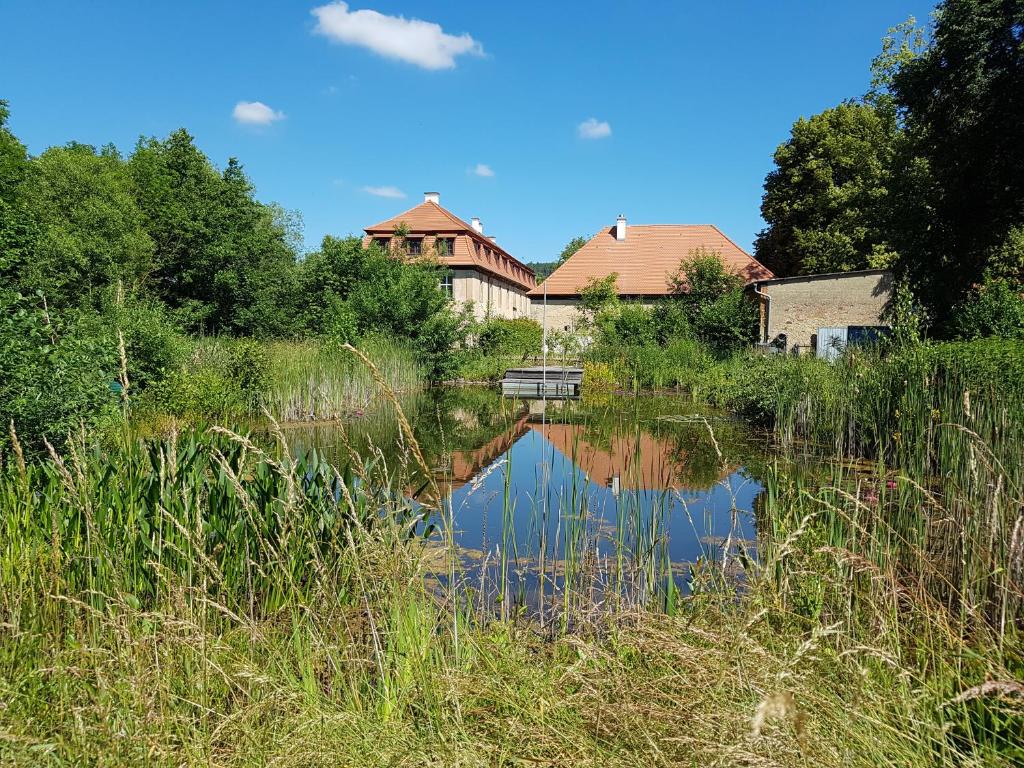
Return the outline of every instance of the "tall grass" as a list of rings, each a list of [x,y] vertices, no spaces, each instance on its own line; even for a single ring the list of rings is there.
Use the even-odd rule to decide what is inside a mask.
[[[313,341],[271,343],[268,348],[270,366],[267,387],[262,399],[263,404],[276,419],[283,421],[309,421],[337,419],[368,407],[377,395],[377,386],[365,367],[340,345]],[[360,344],[360,348],[374,364],[393,390],[406,392],[421,388],[425,373],[406,345],[383,337],[369,337]]]
[[[574,491],[535,512],[562,521],[545,546],[549,574],[559,575],[551,560],[573,563],[562,615],[577,617],[542,635],[529,616],[478,612],[452,575],[451,516],[442,516],[443,564],[417,537],[430,510],[407,499],[419,461],[411,444],[398,461],[370,445],[339,470],[314,452],[293,449],[279,431],[260,441],[221,430],[97,448],[78,442],[34,465],[9,452],[0,478],[0,764],[303,765],[580,765],[1013,765],[1022,755],[1020,578],[1013,533],[1023,506],[1015,458],[1019,411],[1002,412],[995,396],[975,386],[969,398],[927,371],[919,394],[900,398],[903,435],[876,446],[869,462],[850,460],[850,446],[868,446],[866,417],[823,474],[800,475],[781,457],[759,503],[759,562],[748,561],[744,597],[715,579],[670,606],[657,600],[602,602],[605,593],[587,590],[586,575],[617,572],[591,556],[593,519]],[[616,520],[635,540],[646,584],[664,577],[659,519],[636,527],[628,506]],[[778,425],[798,442],[828,410],[811,399]],[[516,568],[516,541],[503,539],[506,572]]]

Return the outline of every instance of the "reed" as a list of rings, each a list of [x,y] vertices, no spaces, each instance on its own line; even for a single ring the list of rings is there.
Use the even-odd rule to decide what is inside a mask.
[[[283,421],[306,421],[335,420],[359,411],[368,410],[379,394],[376,382],[366,367],[341,345],[314,341],[300,342],[273,342],[268,347],[270,362],[268,380],[262,403],[276,419]],[[360,348],[377,369],[392,391],[410,392],[421,388],[425,377],[412,352],[402,344],[382,337],[369,337],[360,343]]]
[[[758,557],[736,557],[745,572],[741,592],[718,559],[730,546],[709,546],[690,594],[674,594],[672,565],[665,556],[667,497],[649,513],[624,494],[615,510],[590,509],[583,476],[544,505],[521,511],[508,490],[501,495],[500,610],[481,610],[452,569],[439,578],[430,543],[421,541],[428,511],[408,497],[423,484],[421,458],[387,453],[383,433],[333,461],[311,446],[299,449],[273,424],[264,434],[240,435],[221,428],[96,447],[82,437],[33,464],[12,449],[0,477],[0,764],[205,765],[551,764],[1012,765],[1023,756],[1018,523],[1023,506],[1015,459],[1018,414],[975,383],[965,399],[960,380],[927,367],[918,394],[901,393],[901,427],[923,445],[907,446],[892,436],[863,462],[849,458],[873,422],[858,419],[852,442],[804,442],[833,406],[788,410],[790,446],[768,465],[758,509]],[[667,420],[633,407],[575,413],[564,417],[591,419],[595,441],[627,438],[642,426],[713,442],[709,479],[732,464],[723,423]],[[538,633],[516,575],[537,564],[559,609]],[[801,459],[812,450],[835,459],[806,473]],[[407,433],[432,409],[400,416]],[[523,531],[513,525],[526,512],[535,522]],[[538,489],[550,478],[538,468]]]

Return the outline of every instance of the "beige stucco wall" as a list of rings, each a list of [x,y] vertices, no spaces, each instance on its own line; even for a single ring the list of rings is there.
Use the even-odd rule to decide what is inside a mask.
[[[575,331],[579,324],[579,310],[580,302],[576,299],[548,299],[547,303],[546,318],[547,330],[552,331]],[[544,299],[539,298],[532,301],[531,312],[530,316],[538,323],[545,323]]]
[[[547,303],[546,321],[548,330],[561,332],[566,331],[574,332],[579,330],[581,317],[580,310],[580,301],[576,298],[562,298],[558,299],[548,298]],[[539,323],[544,323],[544,298],[534,298],[532,304],[530,317]],[[641,304],[650,308],[656,303],[652,300],[635,300],[626,298],[624,302]]]
[[[767,334],[762,320],[762,338],[770,343],[781,333],[786,333],[789,350],[804,351],[811,347],[812,338],[820,327],[873,326],[889,325],[883,317],[893,290],[891,272],[873,272],[821,277],[810,276],[804,279],[764,284],[760,291],[769,296]]]
[[[473,302],[475,316],[480,320],[487,316],[511,319],[530,316],[530,300],[521,289],[494,276],[474,270],[454,269],[452,273],[453,279],[453,299],[460,303]]]

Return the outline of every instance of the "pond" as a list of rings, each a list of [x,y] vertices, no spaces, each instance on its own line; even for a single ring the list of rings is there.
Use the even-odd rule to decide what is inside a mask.
[[[673,395],[615,396],[602,401],[513,401],[485,388],[434,389],[407,400],[402,407],[433,476],[406,481],[407,494],[437,508],[431,518],[438,532],[431,539],[439,585],[458,583],[481,610],[551,612],[599,608],[610,601],[640,604],[655,599],[670,608],[674,598],[708,579],[742,585],[742,563],[756,559],[756,513],[765,467],[766,439],[732,418],[697,410],[693,404]],[[293,428],[291,441],[301,449],[314,448],[338,464],[371,460],[385,466],[411,466],[393,409],[381,408],[346,423]]]

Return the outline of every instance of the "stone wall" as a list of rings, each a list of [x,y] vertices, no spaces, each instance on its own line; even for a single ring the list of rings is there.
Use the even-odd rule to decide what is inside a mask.
[[[891,272],[870,271],[844,274],[787,279],[783,281],[762,283],[760,292],[771,297],[767,307],[762,304],[762,339],[771,342],[781,333],[786,333],[788,350],[802,352],[812,349],[812,339],[821,327],[874,326],[887,326],[884,314],[892,295],[893,285]],[[767,329],[764,321],[765,307],[767,311]]]

